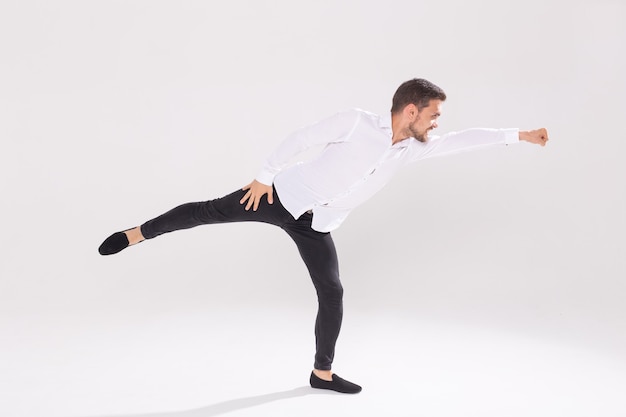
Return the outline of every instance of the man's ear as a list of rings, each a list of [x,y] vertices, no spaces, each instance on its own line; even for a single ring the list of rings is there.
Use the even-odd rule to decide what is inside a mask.
[[[410,121],[413,122],[417,116],[418,112],[418,110],[416,106],[412,103],[411,103],[407,105],[406,105],[403,111],[405,118]]]

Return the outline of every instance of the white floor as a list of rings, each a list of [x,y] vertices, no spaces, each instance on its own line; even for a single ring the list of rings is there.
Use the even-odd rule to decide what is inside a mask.
[[[314,390],[307,386],[313,348],[310,311],[244,311],[227,308],[194,312],[133,312],[74,314],[5,318],[0,323],[1,336],[0,415],[4,417],[115,417],[302,416],[376,415],[407,416],[626,416],[626,364],[623,357],[503,332],[499,330],[425,321],[390,313],[385,315],[353,311],[345,319],[335,364],[335,372],[364,386],[363,392],[352,396]]]

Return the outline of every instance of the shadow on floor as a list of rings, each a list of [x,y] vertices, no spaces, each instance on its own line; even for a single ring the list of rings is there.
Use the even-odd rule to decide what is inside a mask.
[[[100,417],[208,417],[217,416],[234,411],[257,406],[280,400],[310,395],[340,395],[331,391],[321,390],[314,389],[308,386],[304,386],[294,389],[256,396],[240,398],[217,403],[209,406],[196,409],[181,411],[164,412],[141,414],[129,414],[105,416],[97,416]]]

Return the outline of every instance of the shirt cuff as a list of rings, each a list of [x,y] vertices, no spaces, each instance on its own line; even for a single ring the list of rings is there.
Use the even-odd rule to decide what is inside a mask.
[[[518,143],[519,141],[519,129],[517,128],[510,128],[508,129],[503,129],[505,136],[505,144],[509,144]]]
[[[255,179],[259,182],[265,185],[272,185],[273,183],[274,178],[276,174],[270,173],[264,170],[257,175]]]

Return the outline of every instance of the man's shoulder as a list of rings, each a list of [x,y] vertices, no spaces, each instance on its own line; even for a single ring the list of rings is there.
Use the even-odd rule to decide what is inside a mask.
[[[354,108],[350,110],[361,119],[359,120],[366,123],[374,128],[380,129],[381,128],[391,128],[391,115],[382,115],[365,110],[358,108]]]
[[[387,122],[386,117],[360,108],[355,107],[350,109],[345,110],[344,113],[349,117],[356,117],[359,121],[370,124],[375,127],[386,125]]]
[[[381,117],[379,115],[369,111],[356,107],[347,110],[345,111],[357,115],[373,119]]]
[[[382,128],[387,128],[391,126],[390,117],[381,116],[375,113],[355,107],[353,108],[346,109],[335,114],[335,115],[328,119],[329,123],[331,120],[335,125],[339,126],[339,125],[348,127],[349,125],[353,129],[357,128],[358,126],[370,128],[378,130]]]

